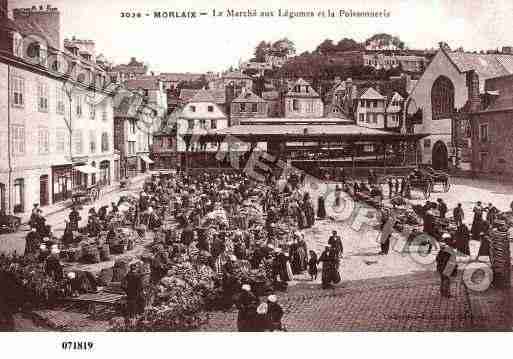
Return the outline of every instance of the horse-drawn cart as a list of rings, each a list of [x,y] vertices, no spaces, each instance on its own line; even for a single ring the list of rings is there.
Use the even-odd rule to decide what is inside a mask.
[[[416,189],[422,192],[425,199],[429,199],[432,192],[433,192],[436,185],[443,185],[443,192],[448,192],[450,188],[450,177],[447,173],[435,170],[430,167],[424,167],[422,168],[416,169],[410,174],[408,179],[409,183],[411,189]]]

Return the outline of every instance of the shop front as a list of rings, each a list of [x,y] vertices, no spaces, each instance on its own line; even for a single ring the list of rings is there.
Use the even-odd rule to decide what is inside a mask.
[[[57,203],[71,198],[73,186],[73,167],[70,163],[69,165],[55,166],[52,167],[52,202]]]
[[[110,170],[110,162],[109,160],[105,160],[100,162],[99,167],[99,174],[100,178],[99,183],[100,186],[106,186],[110,185],[111,181]]]

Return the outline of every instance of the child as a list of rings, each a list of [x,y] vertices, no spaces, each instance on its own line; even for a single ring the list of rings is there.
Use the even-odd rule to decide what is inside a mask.
[[[308,262],[308,273],[310,274],[311,278],[312,281],[317,279],[318,270],[317,266],[318,260],[316,253],[312,250],[309,251],[310,258]]]

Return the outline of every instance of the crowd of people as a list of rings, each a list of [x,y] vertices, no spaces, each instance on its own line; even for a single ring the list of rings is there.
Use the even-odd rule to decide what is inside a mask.
[[[170,176],[154,176],[151,181],[147,181],[137,196],[135,205],[124,208],[124,197],[109,206],[89,209],[87,223],[84,227],[79,208],[73,207],[70,211],[63,235],[60,239],[53,235],[51,227],[47,225],[40,209],[35,207],[30,223],[32,228],[26,238],[26,254],[35,256],[39,261],[43,261],[48,275],[57,280],[64,278],[70,282],[81,282],[73,287],[92,289],[97,287],[94,276],[76,271],[64,273],[59,254],[62,246],[72,245],[85,236],[94,238],[107,231],[107,238],[116,234],[113,219],[122,215],[123,222],[133,228],[144,225],[147,230],[162,233],[164,247],[156,252],[150,263],[152,282],[158,282],[165,274],[177,252],[184,250],[188,253],[201,253],[212,268],[222,279],[221,285],[227,296],[227,304],[236,304],[240,311],[240,330],[264,328],[279,328],[277,321],[279,310],[273,296],[255,306],[254,300],[249,300],[247,288],[250,284],[238,282],[234,271],[235,263],[246,263],[252,269],[265,268],[274,290],[286,290],[287,284],[297,275],[308,274],[313,281],[317,278],[318,264],[323,263],[322,288],[329,288],[334,283],[340,282],[338,269],[342,246],[340,238],[335,232],[324,251],[320,254],[308,248],[302,230],[312,227],[318,219],[326,219],[326,210],[323,197],[319,198],[316,214],[310,195],[301,185],[305,178],[296,173],[290,174],[286,179],[270,176],[265,184],[255,182],[240,173],[230,172],[211,173],[205,172],[191,174],[177,172]],[[135,315],[142,312],[142,286],[131,270],[124,280],[130,315]],[[262,320],[263,307],[259,304],[266,304],[273,319]],[[178,226],[170,229],[163,223],[170,215]],[[341,188],[337,188],[337,201],[340,197]],[[261,326],[265,322],[273,324]]]
[[[89,210],[86,227],[79,227],[82,219],[77,207],[70,211],[63,238],[57,239],[43,217],[40,209],[35,205],[30,222],[31,230],[27,237],[26,254],[36,255],[40,261],[44,261],[48,275],[56,279],[66,277],[71,283],[89,283],[88,288],[96,288],[94,277],[89,274],[76,272],[64,274],[59,258],[59,249],[62,244],[72,244],[77,240],[75,232],[80,231],[92,238],[107,230],[109,236],[115,236],[113,222],[122,213],[123,221],[134,228],[143,225],[147,230],[162,233],[164,245],[158,249],[149,263],[152,281],[156,283],[165,275],[174,258],[182,251],[189,253],[200,253],[211,268],[222,278],[221,283],[229,307],[235,304],[239,310],[238,330],[280,330],[283,312],[278,304],[276,295],[272,294],[261,302],[249,283],[241,282],[235,272],[236,263],[244,263],[252,269],[262,269],[268,274],[273,291],[286,290],[288,284],[296,275],[308,274],[311,280],[317,280],[318,265],[322,263],[322,288],[330,288],[341,281],[339,270],[343,247],[341,237],[334,230],[321,254],[309,249],[302,230],[310,228],[319,220],[327,217],[325,198],[319,196],[315,212],[310,193],[303,186],[304,176],[293,172],[286,178],[269,175],[265,184],[253,181],[240,172],[197,172],[193,174],[179,171],[168,176],[160,175],[145,183],[133,206],[122,208],[127,199],[120,198],[119,202]],[[423,207],[423,231],[447,246],[466,255],[470,255],[469,238],[482,242],[478,255],[488,255],[486,236],[491,228],[505,225],[498,217],[499,211],[490,203],[486,208],[479,201],[475,206],[472,226],[470,231],[464,222],[465,215],[460,203],[452,211],[456,229],[449,234],[442,230],[437,221],[446,219],[449,207],[441,198],[435,203],[428,201]],[[143,287],[134,267],[127,275],[124,282],[130,315],[140,314],[143,310],[142,297]],[[334,206],[340,205],[342,191],[368,192],[373,196],[383,198],[383,192],[374,173],[369,172],[368,183],[355,181],[336,186]],[[388,180],[389,193],[402,196],[408,188],[408,180]],[[436,268],[441,268],[453,257],[439,254]],[[445,273],[442,277],[442,295],[448,296],[448,281]],[[381,244],[381,254],[388,254],[390,238],[386,238]],[[168,228],[164,223],[170,215],[178,227]],[[382,229],[388,220],[384,209],[382,219]],[[85,287],[80,284],[73,287]]]

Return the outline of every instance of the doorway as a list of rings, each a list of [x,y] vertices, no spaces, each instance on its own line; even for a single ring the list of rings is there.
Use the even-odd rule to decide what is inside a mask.
[[[47,206],[49,203],[49,189],[48,187],[49,179],[48,175],[43,175],[41,176],[40,177],[40,206]]]
[[[438,141],[434,144],[432,152],[432,165],[434,169],[440,170],[447,169],[448,167],[448,151],[446,146],[444,142],[440,141]]]

